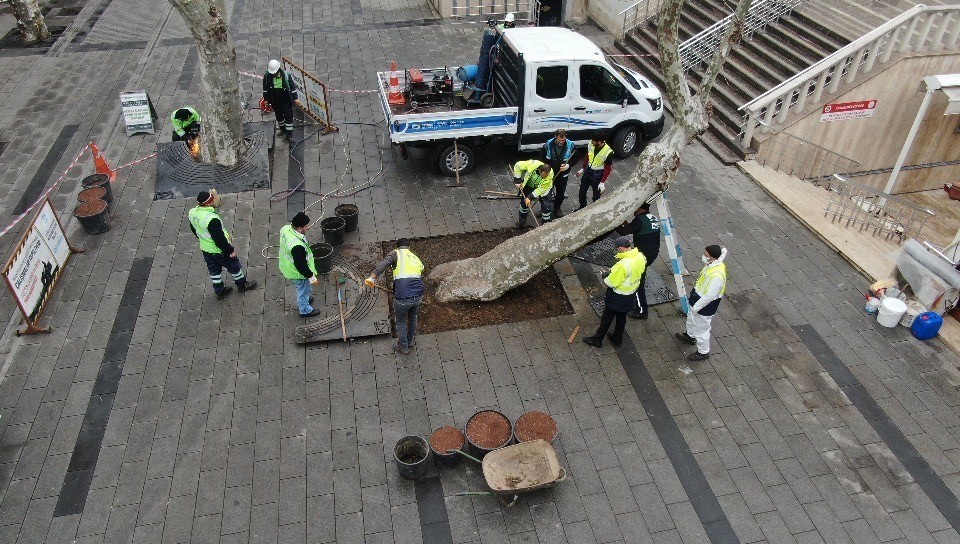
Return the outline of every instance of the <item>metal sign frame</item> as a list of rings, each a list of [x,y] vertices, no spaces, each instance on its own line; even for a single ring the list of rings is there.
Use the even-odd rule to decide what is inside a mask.
[[[283,67],[295,80],[299,87],[302,98],[299,98],[293,102],[306,114],[325,127],[323,134],[327,134],[339,130],[333,125],[329,105],[329,94],[327,85],[302,67],[285,56],[281,56]],[[319,86],[322,91],[322,96],[319,96],[309,88],[308,81],[312,84]],[[288,67],[293,69],[288,71]]]
[[[28,334],[46,333],[50,332],[50,327],[40,327],[39,322],[48,301],[73,254],[85,252],[70,245],[58,213],[47,196],[43,201],[3,268],[2,273],[4,279],[22,313],[26,328],[16,332],[17,336]],[[9,271],[15,260],[23,249],[31,235],[35,230],[36,222],[46,206],[49,206],[55,220],[57,227],[67,244],[68,251],[66,257],[47,287],[32,319],[30,314],[21,302],[8,275]],[[41,233],[40,238],[46,246],[46,240]],[[51,254],[55,255],[51,249],[47,247]]]

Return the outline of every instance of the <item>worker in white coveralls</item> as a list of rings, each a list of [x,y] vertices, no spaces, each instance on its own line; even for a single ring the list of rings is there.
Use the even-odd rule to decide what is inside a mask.
[[[676,333],[676,337],[681,341],[690,345],[696,345],[697,350],[688,356],[689,361],[701,361],[709,358],[711,321],[719,306],[721,299],[725,292],[727,277],[726,266],[724,260],[727,254],[727,250],[718,245],[711,245],[706,247],[701,258],[705,265],[690,294],[689,301],[691,305],[687,315],[686,326],[686,333]]]

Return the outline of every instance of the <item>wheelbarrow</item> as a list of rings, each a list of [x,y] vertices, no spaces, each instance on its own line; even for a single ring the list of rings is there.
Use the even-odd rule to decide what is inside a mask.
[[[550,487],[566,478],[566,472],[559,464],[556,452],[550,443],[544,440],[535,440],[501,448],[487,453],[482,461],[457,449],[461,455],[481,465],[483,474],[490,491],[470,491],[456,493],[456,496],[487,495],[497,496],[502,506],[511,507],[516,503],[521,494],[544,488]]]

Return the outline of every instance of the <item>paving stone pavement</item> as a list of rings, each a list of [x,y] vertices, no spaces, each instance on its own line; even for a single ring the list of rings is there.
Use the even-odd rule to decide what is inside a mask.
[[[598,321],[588,306],[593,271],[564,261],[556,265],[576,312],[570,316],[421,336],[411,356],[395,357],[389,338],[303,347],[292,342],[292,294],[271,260],[261,256],[293,209],[339,187],[348,195],[322,204],[353,202],[361,208],[360,230],[347,241],[369,242],[507,227],[515,219],[515,204],[476,200],[473,193],[507,186],[506,164],[516,155],[489,148],[464,188],[450,189],[417,152],[407,162],[385,144],[381,113],[373,95],[334,93],[333,114],[341,135],[312,137],[314,126],[301,127],[306,194],[272,203],[269,190],[225,196],[225,215],[250,276],[263,282],[258,290],[216,302],[185,219],[190,200],[154,201],[151,163],[121,171],[110,233],[88,238],[70,221],[71,238],[88,250],[71,263],[47,310],[51,335],[16,338],[17,314],[9,296],[0,297],[0,308],[7,316],[0,402],[0,542],[140,542],[417,543],[798,542],[959,542],[954,511],[960,487],[960,407],[958,358],[937,342],[919,343],[903,330],[883,330],[862,313],[863,278],[736,170],[720,164],[699,145],[689,147],[672,195],[676,226],[689,257],[719,238],[729,249],[730,287],[715,324],[715,346],[709,361],[690,366],[672,334],[683,327],[674,305],[658,306],[650,321],[628,323],[631,349],[594,348],[564,341],[576,324],[590,330]],[[83,144],[96,139],[114,165],[142,157],[169,138],[166,117],[174,106],[197,101],[196,57],[182,23],[166,4],[136,0],[88,3],[60,43],[44,55],[0,56],[0,140],[11,142],[0,157],[0,208],[8,218],[64,127],[78,126],[54,171],[62,171]],[[472,25],[440,23],[427,3],[410,0],[294,3],[239,0],[229,4],[241,68],[258,74],[268,58],[286,53],[338,89],[373,89],[374,73],[393,59],[408,67],[472,61],[481,29]],[[487,497],[457,497],[456,492],[485,488],[476,466],[438,471],[441,494],[399,478],[391,457],[395,440],[448,424],[459,425],[481,408],[497,408],[513,418],[535,408],[553,413],[561,429],[556,448],[570,476],[553,489],[531,493],[510,509]],[[55,516],[65,477],[76,465],[78,435],[90,430],[88,405],[113,395],[82,511]],[[161,116],[159,135],[127,137],[120,128],[117,91],[147,88]],[[274,192],[299,184],[298,170],[279,141],[274,163]],[[85,164],[55,193],[54,204],[67,219]],[[115,392],[101,395],[102,371],[124,345]],[[245,92],[256,99],[259,81],[243,79]],[[613,184],[635,163],[617,163]],[[15,240],[16,231],[0,241],[5,256]],[[599,41],[610,39],[585,27]]]

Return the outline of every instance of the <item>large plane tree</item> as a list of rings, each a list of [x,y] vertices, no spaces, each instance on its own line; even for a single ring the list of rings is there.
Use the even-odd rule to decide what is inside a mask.
[[[752,0],[738,0],[733,19],[705,71],[696,95],[692,93],[683,70],[679,52],[680,36],[678,28],[684,0],[667,0],[661,3],[658,42],[666,96],[673,107],[674,122],[658,142],[648,145],[641,154],[636,168],[624,183],[604,194],[602,198],[583,209],[508,240],[481,256],[437,265],[428,278],[438,283],[436,297],[441,301],[466,300],[493,301],[510,289],[523,284],[554,262],[574,252],[590,241],[610,231],[632,216],[639,203],[644,202],[671,182],[679,169],[684,148],[707,130],[712,108],[709,96],[714,83],[733,45],[741,40],[745,16]]]
[[[26,43],[35,43],[45,40],[50,37],[50,33],[44,19],[41,9],[37,0],[10,0],[10,2],[20,35],[21,42]]]

